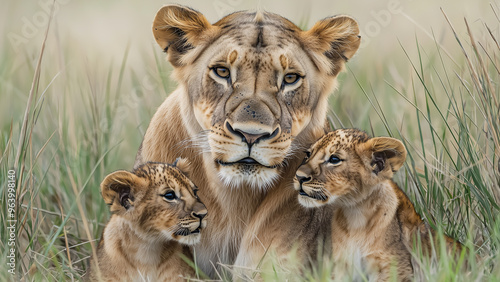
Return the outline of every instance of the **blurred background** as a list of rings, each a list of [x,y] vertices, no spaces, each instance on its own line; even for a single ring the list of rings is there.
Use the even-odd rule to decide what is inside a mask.
[[[211,0],[201,1],[63,0],[0,0],[0,161],[1,223],[6,217],[6,182],[9,168],[17,171],[17,216],[22,224],[17,225],[19,275],[30,274],[37,280],[79,279],[86,269],[87,261],[109,215],[108,211],[99,194],[99,184],[108,173],[118,169],[131,169],[142,137],[154,112],[176,85],[170,78],[171,68],[153,38],[151,30],[152,20],[160,6],[170,3],[184,4],[200,11],[212,22],[233,11],[260,9],[280,14],[306,30],[323,17],[346,13],[358,20],[362,35],[362,46],[339,77],[340,85],[330,101],[333,127],[357,127],[375,135],[391,135],[404,141],[409,153],[406,169],[398,174],[398,181],[431,225],[477,248],[491,260],[498,258],[500,183],[498,168],[499,150],[499,53],[500,1],[472,0],[276,1]],[[53,3],[54,7],[39,73],[35,74]],[[6,244],[0,241],[0,279],[6,262]],[[476,273],[480,279],[484,272],[499,274],[499,267],[485,267]],[[26,135],[21,132],[27,106]],[[2,238],[8,237],[6,226],[0,226]],[[32,104],[28,106],[31,86],[34,90]]]

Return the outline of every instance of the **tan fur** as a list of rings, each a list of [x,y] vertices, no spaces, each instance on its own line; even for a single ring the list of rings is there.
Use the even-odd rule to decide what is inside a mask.
[[[194,260],[188,245],[192,245],[198,242],[202,231],[206,225],[205,216],[208,212],[196,195],[196,188],[180,169],[186,169],[188,165],[186,161],[181,159],[174,166],[161,163],[148,163],[140,166],[132,172],[124,171],[117,171],[107,176],[101,185],[101,192],[104,200],[110,207],[112,215],[104,230],[97,251],[97,258],[93,258],[91,262],[91,269],[88,277],[92,281],[184,281],[184,277],[195,277],[195,270],[183,259]],[[168,192],[170,196],[176,195],[173,199],[167,198]]]
[[[359,279],[359,273],[367,275],[370,281],[389,281],[392,274],[392,266],[399,280],[407,281],[412,279],[413,269],[411,259],[410,248],[416,240],[420,239],[425,253],[431,254],[432,237],[437,241],[437,234],[429,228],[415,211],[413,205],[405,194],[392,180],[393,174],[405,163],[406,151],[402,143],[396,139],[384,137],[370,138],[363,132],[353,129],[343,129],[329,133],[317,141],[309,150],[310,155],[299,168],[293,185],[299,193],[297,202],[283,204],[278,201],[272,215],[250,234],[246,234],[236,264],[236,270],[247,269],[255,269],[266,253],[276,253],[279,259],[287,260],[293,247],[297,247],[296,259],[303,265],[308,266],[308,262],[316,263],[316,258],[324,258],[319,261],[333,260],[334,265],[333,274],[335,278]],[[461,252],[461,244],[446,236],[446,245],[450,252]],[[339,158],[339,163],[329,162],[332,156]],[[292,192],[284,190],[287,199]],[[317,248],[321,241],[322,249]]]
[[[345,264],[356,264],[350,256],[353,251],[359,253],[362,269],[369,277],[381,281],[388,281],[391,276],[391,267],[395,268],[398,280],[410,280],[413,273],[409,248],[417,239],[421,241],[424,250],[429,256],[431,248],[437,241],[431,242],[431,237],[437,238],[436,234],[428,228],[416,211],[408,198],[392,179],[393,174],[403,165],[406,157],[406,150],[399,140],[386,137],[370,138],[363,132],[352,129],[332,131],[312,146],[310,158],[298,169],[295,184],[296,189],[300,191],[299,200],[304,206],[312,206],[328,204],[335,208],[332,223],[332,251],[337,270],[345,269]],[[444,237],[450,251],[461,252],[461,244],[448,237]],[[339,158],[341,162],[334,164],[330,161],[333,156]],[[318,200],[317,193],[322,195]]]
[[[347,16],[331,17],[318,22],[313,31],[303,31],[286,19],[278,15],[265,12],[238,12],[229,15],[211,25],[202,14],[189,8],[177,5],[168,5],[159,10],[153,22],[153,33],[159,45],[167,54],[167,58],[174,67],[173,77],[179,82],[179,88],[169,95],[153,117],[137,155],[136,164],[148,161],[171,162],[179,156],[187,158],[194,164],[192,180],[200,187],[200,196],[211,212],[210,223],[200,245],[196,246],[197,261],[202,269],[213,278],[218,277],[213,266],[220,267],[218,263],[232,264],[238,252],[241,238],[247,226],[251,225],[255,214],[269,193],[279,189],[278,179],[295,170],[302,158],[301,149],[306,148],[324,133],[328,97],[335,86],[337,74],[359,46],[359,30],[355,21]],[[301,77],[294,85],[282,84],[285,74],[297,74]],[[230,74],[228,78],[219,77],[214,70],[220,67],[228,68]],[[307,46],[311,40],[319,44],[313,50]]]

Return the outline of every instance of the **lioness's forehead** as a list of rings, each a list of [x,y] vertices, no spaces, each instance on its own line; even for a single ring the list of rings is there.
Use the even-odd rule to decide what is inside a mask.
[[[291,43],[298,43],[297,34],[300,30],[297,26],[285,18],[275,14],[267,12],[236,12],[223,18],[214,24],[220,27],[224,38],[231,38],[236,43],[241,46],[251,46],[255,48],[277,47],[280,48]]]
[[[351,149],[357,144],[366,142],[370,137],[364,132],[360,130],[354,129],[339,129],[329,133],[317,141],[313,146],[314,151],[326,149],[334,150],[345,149]]]

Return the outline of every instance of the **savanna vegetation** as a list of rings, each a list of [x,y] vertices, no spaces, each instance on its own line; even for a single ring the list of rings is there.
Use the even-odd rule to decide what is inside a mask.
[[[169,76],[171,69],[158,48],[149,42],[139,51],[126,44],[114,51],[120,59],[113,60],[98,52],[96,56],[86,56],[86,51],[92,48],[92,41],[83,46],[74,43],[75,34],[59,36],[57,26],[65,23],[53,22],[39,27],[40,41],[30,40],[30,47],[13,45],[8,34],[13,27],[5,23],[0,44],[0,219],[0,280],[24,280],[46,281],[79,280],[88,267],[88,259],[93,253],[109,213],[99,193],[99,184],[108,173],[119,168],[130,169],[149,120],[164,98],[176,87]],[[400,41],[396,38],[382,46],[372,43],[362,48],[340,77],[340,87],[331,98],[330,122],[333,128],[354,127],[365,130],[372,136],[392,136],[403,141],[409,153],[405,166],[394,178],[414,202],[418,212],[436,229],[458,239],[473,251],[462,255],[458,262],[437,246],[435,251],[443,254],[437,262],[424,259],[417,244],[414,249],[415,262],[419,265],[417,278],[430,281],[500,281],[500,265],[500,7],[495,4],[480,3],[486,6],[490,21],[475,18],[458,21],[449,20],[445,11],[440,12],[443,32],[439,39],[431,30],[427,35],[415,34],[413,40]],[[293,270],[277,264],[263,276],[271,282],[290,278]],[[15,182],[15,230],[9,227],[9,183]],[[16,276],[9,273],[9,239],[14,234],[16,241]],[[329,280],[328,266],[323,266],[307,276],[311,280]],[[304,28],[317,20],[304,18]],[[59,4],[58,15],[65,13],[63,5]],[[135,58],[134,63],[130,63],[131,51]],[[147,11],[152,17],[157,10]]]

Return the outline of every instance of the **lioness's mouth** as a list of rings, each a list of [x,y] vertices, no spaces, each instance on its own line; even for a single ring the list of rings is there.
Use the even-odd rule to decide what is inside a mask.
[[[248,157],[243,159],[242,159],[236,162],[236,163],[249,164],[261,164],[252,158]]]
[[[226,162],[219,160],[217,160],[217,163],[224,166],[229,166],[237,164],[250,165],[257,165],[272,169],[277,167],[278,165],[271,166],[267,166],[260,163],[254,159],[250,157],[245,157],[247,158],[244,158],[234,162]]]

